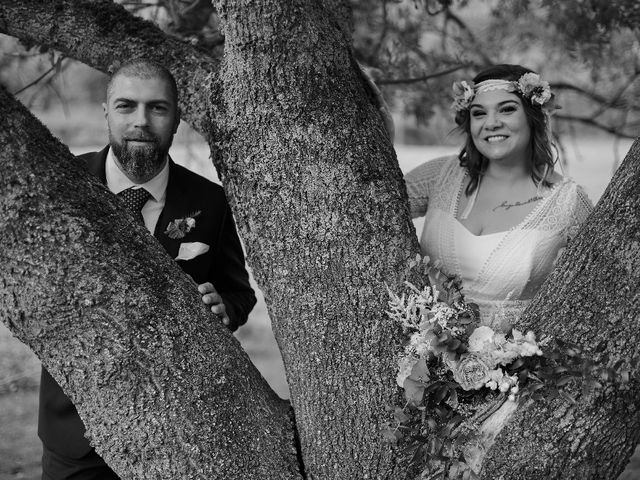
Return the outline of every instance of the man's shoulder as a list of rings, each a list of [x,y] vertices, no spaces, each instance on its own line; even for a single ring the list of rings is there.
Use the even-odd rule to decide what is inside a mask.
[[[170,172],[170,182],[172,175],[178,181],[187,185],[191,189],[200,193],[217,197],[226,198],[222,186],[191,170],[172,161]]]
[[[87,162],[100,159],[104,157],[105,160],[109,149],[108,145],[102,149],[98,151],[92,151],[75,155],[76,159],[81,160]]]
[[[75,155],[76,159],[84,161],[88,161],[96,157],[100,152],[96,151],[92,151],[94,152],[88,152],[80,154]]]
[[[104,183],[106,182],[105,173],[105,164],[108,151],[108,146],[99,151],[88,152],[80,155],[76,155],[76,158],[82,166]]]

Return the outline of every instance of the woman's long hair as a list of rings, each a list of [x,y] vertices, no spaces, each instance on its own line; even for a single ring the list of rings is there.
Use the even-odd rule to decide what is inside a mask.
[[[554,154],[555,148],[550,135],[548,114],[538,105],[534,105],[518,92],[512,92],[520,97],[531,133],[529,153],[529,161],[532,181],[537,185],[551,186],[547,179],[547,174],[552,172],[557,158]],[[488,166],[489,160],[480,153],[473,142],[470,129],[470,113],[467,109],[457,112],[455,120],[458,125],[457,130],[466,134],[467,140],[458,157],[462,167],[466,168],[471,178],[465,192],[467,196],[471,195],[478,187],[481,178]],[[526,73],[534,73],[530,69],[517,65],[502,64],[491,67],[479,73],[473,80],[474,84],[491,79],[500,79],[510,81],[517,81]]]

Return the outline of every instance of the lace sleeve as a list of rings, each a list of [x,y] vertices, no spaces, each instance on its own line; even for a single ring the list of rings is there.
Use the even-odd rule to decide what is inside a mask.
[[[425,215],[427,210],[429,199],[445,164],[452,160],[451,156],[441,157],[426,162],[420,165],[409,172],[404,177],[406,185],[409,201],[411,217],[414,218],[420,217]]]
[[[576,187],[573,202],[573,207],[571,210],[571,216],[567,230],[567,240],[571,240],[576,234],[581,226],[585,221],[594,208],[592,203],[584,190],[580,185],[576,185]]]

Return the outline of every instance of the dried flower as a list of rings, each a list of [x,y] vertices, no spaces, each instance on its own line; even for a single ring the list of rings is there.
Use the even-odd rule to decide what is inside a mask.
[[[468,109],[475,95],[473,87],[465,81],[458,82],[454,82],[452,87],[453,91],[454,100],[453,107],[455,111],[462,111]]]

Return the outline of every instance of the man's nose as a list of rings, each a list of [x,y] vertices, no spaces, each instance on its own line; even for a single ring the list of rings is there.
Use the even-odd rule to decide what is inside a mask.
[[[148,126],[149,122],[149,114],[147,110],[144,106],[140,106],[136,111],[134,122],[134,126],[139,127],[144,127]]]

